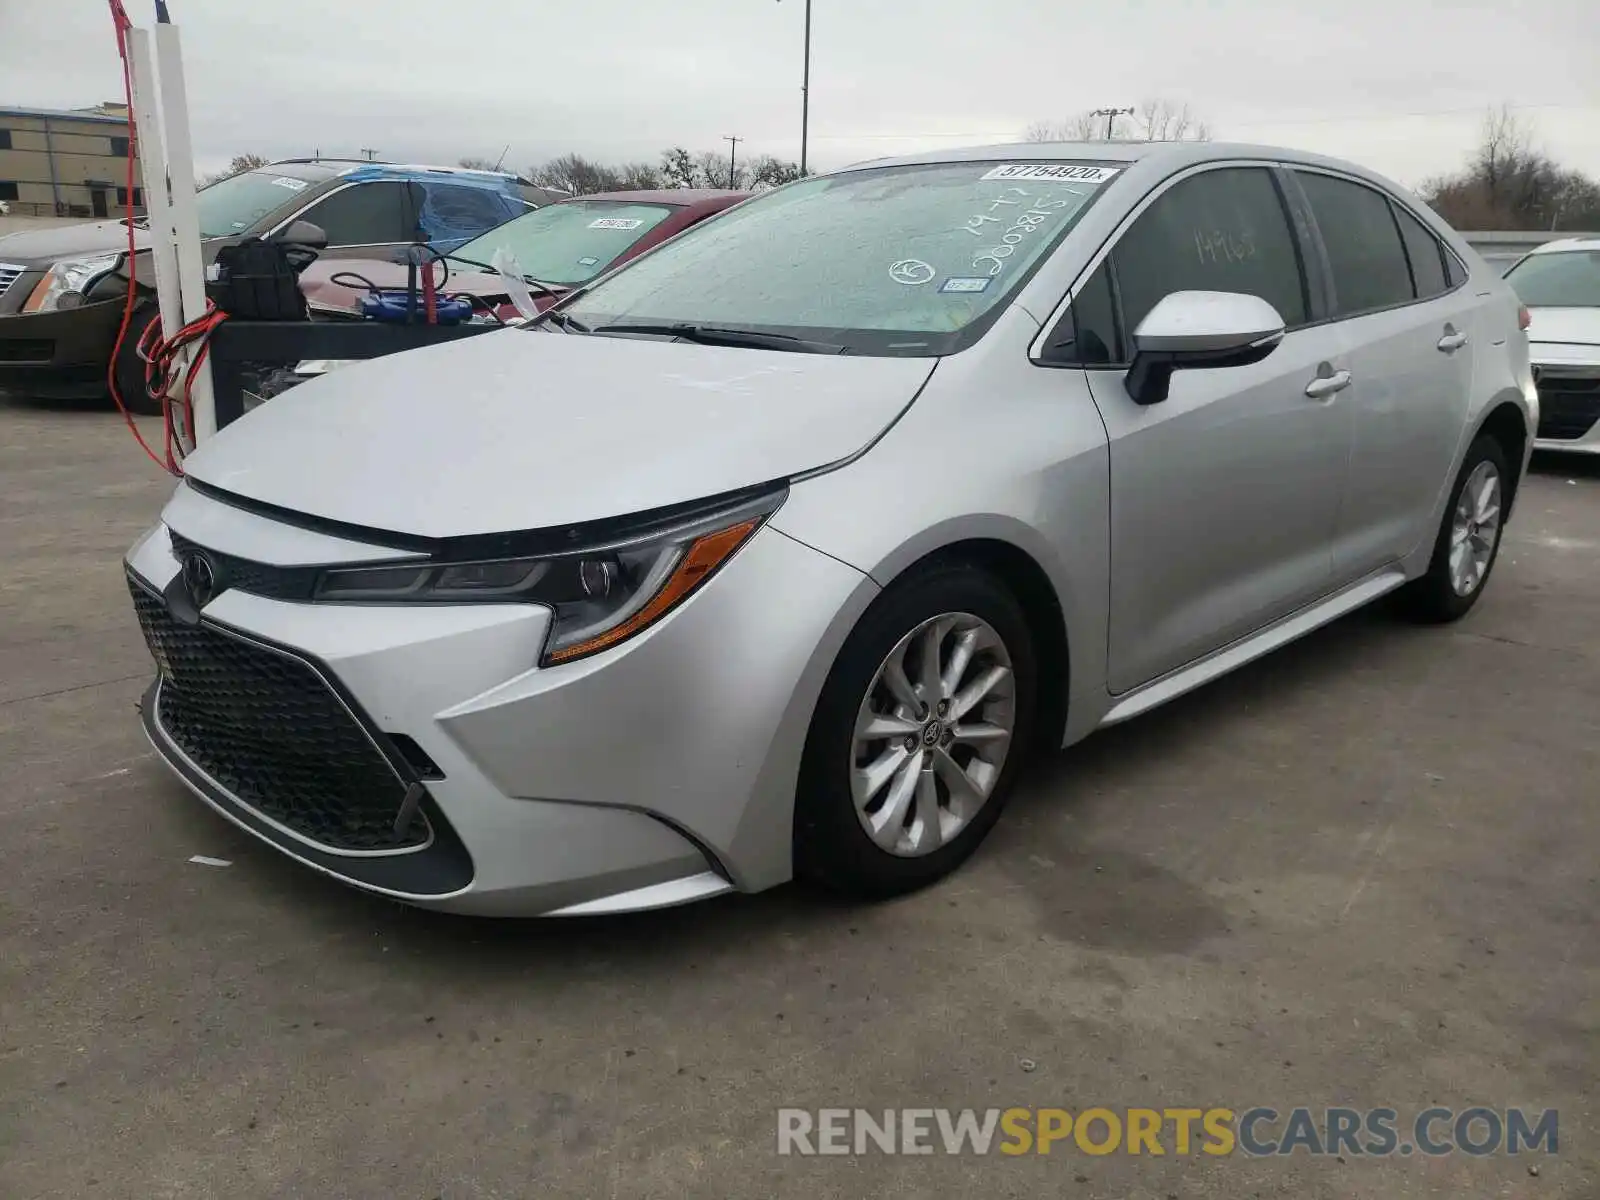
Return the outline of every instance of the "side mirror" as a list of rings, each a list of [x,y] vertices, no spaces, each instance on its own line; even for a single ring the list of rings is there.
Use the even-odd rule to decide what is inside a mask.
[[[1124,384],[1133,401],[1145,406],[1167,400],[1173,370],[1244,366],[1260,361],[1274,350],[1284,336],[1285,323],[1271,304],[1256,296],[1231,292],[1183,291],[1168,294],[1143,318],[1133,335],[1135,355]]]
[[[294,221],[273,236],[271,240],[277,243],[302,246],[319,251],[326,248],[328,241],[325,231],[319,226],[304,219]]]

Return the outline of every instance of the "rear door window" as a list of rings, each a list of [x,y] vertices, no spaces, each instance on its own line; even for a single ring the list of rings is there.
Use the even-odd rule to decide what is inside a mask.
[[[1437,240],[1417,219],[1400,207],[1395,206],[1394,212],[1409,261],[1416,295],[1421,300],[1442,294],[1449,289],[1444,265],[1442,248]]]
[[[498,226],[527,208],[520,202],[514,202],[507,196],[488,188],[436,182],[429,180],[417,186],[422,196],[421,225],[431,240],[447,240],[472,238]]]
[[[1329,260],[1336,294],[1336,317],[1346,317],[1409,302],[1415,297],[1405,250],[1388,199],[1376,190],[1354,182],[1314,172],[1298,171],[1296,175],[1318,225]]]
[[[1155,305],[1168,294],[1188,289],[1254,294],[1270,303],[1290,328],[1307,322],[1307,299],[1298,249],[1279,191],[1268,168],[1245,167],[1210,170],[1180,182],[1161,195],[1117,243],[1111,255],[1122,306],[1122,328],[1131,333]]]

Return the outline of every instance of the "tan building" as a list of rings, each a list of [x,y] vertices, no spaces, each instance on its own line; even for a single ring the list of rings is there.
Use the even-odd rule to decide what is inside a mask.
[[[114,217],[143,211],[142,189],[136,161],[133,195],[127,192],[127,173],[130,150],[128,112],[125,104],[106,103],[88,109],[60,110],[0,107],[0,197],[16,215]]]

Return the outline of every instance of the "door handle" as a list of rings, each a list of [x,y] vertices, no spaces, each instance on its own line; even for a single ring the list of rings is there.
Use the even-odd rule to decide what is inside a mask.
[[[1314,399],[1322,399],[1333,395],[1349,387],[1353,379],[1349,370],[1339,370],[1327,375],[1319,375],[1306,385],[1305,395]]]
[[[1437,343],[1437,347],[1440,351],[1448,354],[1453,353],[1467,344],[1468,340],[1467,334],[1463,332],[1449,331],[1442,336]]]

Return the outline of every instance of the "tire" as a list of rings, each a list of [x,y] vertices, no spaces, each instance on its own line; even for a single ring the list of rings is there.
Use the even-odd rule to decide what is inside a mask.
[[[140,339],[151,322],[159,318],[159,308],[152,303],[135,308],[125,337],[115,360],[115,378],[125,406],[130,412],[141,415],[161,415],[163,410],[160,402],[148,393],[146,379],[146,365],[138,356],[137,349]]]
[[[974,851],[998,819],[1026,754],[1036,715],[1037,679],[1033,637],[1017,598],[995,576],[965,563],[942,563],[913,570],[876,599],[845,642],[822,689],[805,745],[796,800],[794,839],[796,874],[803,879],[858,898],[880,898],[916,890],[950,873]],[[949,694],[971,698],[987,680],[993,685],[968,712],[949,709],[942,721],[936,705],[927,705],[920,723],[908,702],[929,696],[922,656],[931,634],[938,633],[941,672],[955,688],[934,685],[950,706]],[[899,723],[894,733],[857,739],[858,718],[874,714],[873,720]],[[891,654],[906,667],[897,691],[881,678]],[[899,763],[892,775],[866,773],[861,767]],[[960,645],[971,642],[964,669],[954,678]],[[868,832],[866,820],[882,822],[878,841]],[[938,821],[928,820],[930,789]],[[874,792],[867,781],[874,777],[887,780]],[[869,794],[858,816],[857,791]],[[1009,738],[993,735],[1009,721]],[[905,810],[901,819],[890,810],[897,804]]]
[[[1398,594],[1402,609],[1410,618],[1426,623],[1445,623],[1461,619],[1478,602],[1497,560],[1503,529],[1509,469],[1502,446],[1493,438],[1482,434],[1470,445],[1445,507],[1427,573],[1405,586]],[[1485,476],[1492,474],[1494,487],[1493,524],[1486,534],[1479,522],[1487,508],[1471,514],[1467,543],[1485,553],[1474,556],[1474,570],[1463,575],[1451,567],[1458,536],[1458,519],[1468,519],[1464,496],[1470,482],[1475,495],[1480,495]],[[1461,583],[1471,584],[1463,590]]]

